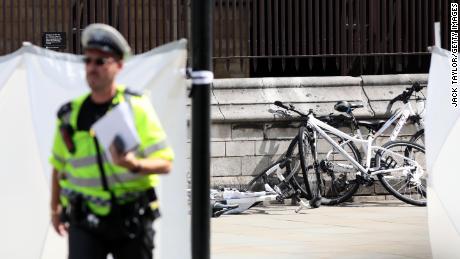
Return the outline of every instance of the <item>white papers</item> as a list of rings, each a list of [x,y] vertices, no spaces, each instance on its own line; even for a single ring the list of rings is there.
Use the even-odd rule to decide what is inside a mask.
[[[92,128],[95,132],[99,142],[103,146],[105,150],[109,150],[110,147],[114,140],[117,135],[120,136],[124,143],[126,151],[131,151],[135,150],[138,146],[140,142],[134,123],[131,111],[128,102],[122,102],[116,106],[105,115],[93,124]],[[111,160],[111,156],[107,157]]]

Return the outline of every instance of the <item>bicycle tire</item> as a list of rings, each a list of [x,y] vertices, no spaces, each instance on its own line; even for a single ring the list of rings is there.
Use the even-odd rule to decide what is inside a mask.
[[[375,157],[375,161],[380,168],[396,168],[396,166],[415,165],[409,159],[415,160],[421,166],[417,166],[416,169],[408,170],[400,172],[377,174],[378,178],[386,190],[400,200],[409,204],[417,206],[426,206],[426,174],[425,151],[424,147],[412,142],[404,141],[389,141],[381,147],[394,152],[399,152],[400,154],[404,154],[404,158],[399,157],[382,150],[378,151]],[[398,188],[398,187],[402,182],[402,186]]]
[[[283,156],[277,161],[258,174],[247,184],[245,188],[242,188],[243,191],[250,191],[254,192],[259,191],[267,191],[273,190],[279,195],[283,194],[283,199],[291,198],[293,194],[298,194],[302,197],[308,196],[307,195],[306,191],[300,182],[298,178],[297,171],[300,171],[300,163],[298,160],[298,155],[294,153],[295,149],[297,146],[297,135],[291,142],[287,150]],[[277,165],[285,159],[290,159],[291,162],[286,164],[285,171],[283,174],[286,180],[283,184],[278,177],[277,178],[275,173],[271,173],[267,175],[268,170],[272,168]],[[279,193],[275,187],[280,188],[286,192]],[[289,192],[291,195],[285,195]],[[291,189],[293,190],[286,190],[286,188]],[[268,187],[265,186],[267,183]],[[279,186],[282,184],[284,186]],[[291,170],[295,170],[294,172]]]
[[[313,207],[318,207],[322,202],[318,202],[321,195],[321,177],[319,173],[319,169],[317,165],[315,150],[311,151],[314,147],[314,143],[312,143],[308,136],[308,130],[305,126],[299,127],[298,140],[298,150],[300,158],[300,163],[307,193],[308,195],[307,199],[311,201],[309,205],[316,205]],[[309,168],[309,160],[312,160],[314,168]],[[312,172],[308,169],[314,169],[314,172]],[[312,155],[312,157],[309,156]]]
[[[417,144],[423,146],[425,146],[425,140],[424,129],[420,129],[413,135],[409,141]]]
[[[257,175],[243,188],[240,190],[245,191],[255,192],[262,191],[266,191],[265,184],[269,183],[270,181],[269,177],[266,175],[266,171],[277,164],[279,163],[277,162],[276,162],[266,169]],[[272,183],[271,183],[268,185],[276,185]]]
[[[333,148],[327,152],[325,158],[320,161],[328,165],[327,167],[335,169],[335,171],[331,169],[327,170],[325,168],[321,168],[320,174],[321,192],[321,204],[326,205],[335,205],[349,200],[356,193],[359,188],[359,183],[356,179],[356,173],[357,169],[342,155]],[[352,141],[344,141],[344,139],[333,133],[328,131],[325,132],[343,147],[347,153],[355,159],[359,163],[361,163],[361,155],[358,149]],[[308,171],[314,169],[312,165],[305,166],[307,178],[308,178]],[[337,170],[342,167],[341,171]]]
[[[286,173],[285,177],[289,178],[289,182],[293,185],[296,190],[296,194],[297,194],[301,197],[306,198],[309,196],[306,187],[302,173],[300,162],[300,152],[295,153],[296,149],[298,151],[297,146],[298,148],[298,136],[295,136],[291,142],[285,154],[286,158],[290,159],[291,162],[286,165]]]

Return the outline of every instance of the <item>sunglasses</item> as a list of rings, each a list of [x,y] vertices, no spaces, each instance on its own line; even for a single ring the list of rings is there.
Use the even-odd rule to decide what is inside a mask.
[[[111,59],[107,57],[103,58],[97,58],[83,57],[83,62],[87,65],[94,62],[97,66],[101,66],[107,63]]]

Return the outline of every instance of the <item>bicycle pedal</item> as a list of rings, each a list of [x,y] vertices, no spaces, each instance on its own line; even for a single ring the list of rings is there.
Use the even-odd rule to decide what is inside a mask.
[[[398,164],[396,160],[391,156],[387,156],[385,160],[383,159],[380,160],[380,165],[381,169],[395,169]]]

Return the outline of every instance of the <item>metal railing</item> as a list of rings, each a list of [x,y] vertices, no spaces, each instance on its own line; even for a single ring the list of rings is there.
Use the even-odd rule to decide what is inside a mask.
[[[277,76],[296,75],[348,75],[371,74],[428,72],[429,58],[427,47],[434,44],[433,22],[441,21],[443,47],[448,49],[449,35],[448,27],[449,7],[449,0],[269,0],[227,0],[222,2],[244,6],[240,10],[248,30],[249,39],[246,45],[242,47],[237,55],[229,55],[227,51],[216,51],[216,59],[226,60],[233,59],[239,60],[248,59],[250,64],[249,72],[255,76],[273,75]],[[223,34],[228,37],[222,41],[228,41],[232,36],[228,34]],[[227,26],[232,23],[223,21]]]
[[[29,41],[41,46],[43,32],[66,32],[66,47],[62,51],[77,53],[81,53],[80,37],[82,31],[88,24],[97,22],[109,24],[119,29],[129,42],[135,53],[140,53],[162,44],[188,35],[188,28],[187,24],[189,11],[185,0],[78,0],[2,0],[0,4],[0,53],[4,54],[15,50],[20,47],[22,41]]]
[[[214,0],[214,69],[218,77],[340,75],[407,73],[428,72],[429,58],[426,48],[434,44],[433,25],[434,21],[441,21],[443,47],[449,50],[449,0]],[[42,45],[43,32],[66,32],[65,47],[61,51],[81,53],[80,32],[87,25],[94,22],[107,23],[119,29],[128,40],[135,53],[141,53],[169,41],[190,36],[190,0],[0,0],[0,54],[6,54],[20,47],[22,41],[29,41],[37,45]]]

